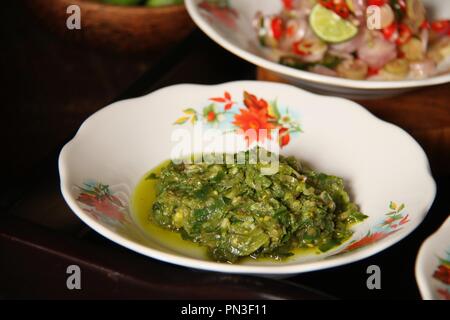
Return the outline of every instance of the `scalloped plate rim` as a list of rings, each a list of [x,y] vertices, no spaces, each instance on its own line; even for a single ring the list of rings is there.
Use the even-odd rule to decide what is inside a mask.
[[[283,275],[296,274],[340,266],[367,258],[384,250],[406,237],[416,229],[426,216],[434,200],[436,193],[436,184],[432,176],[430,167],[425,153],[419,144],[403,129],[378,118],[372,114],[360,105],[352,101],[342,98],[317,95],[290,85],[260,81],[233,81],[214,85],[188,84],[178,84],[162,88],[140,97],[115,102],[97,111],[84,121],[75,135],[61,150],[58,161],[61,191],[65,200],[73,212],[85,223],[95,231],[112,241],[140,254],[162,261],[186,267],[210,271],[245,274],[264,275]],[[66,158],[70,150],[84,134],[84,129],[88,123],[93,121],[102,114],[108,112],[114,108],[130,108],[130,105],[123,105],[138,100],[145,100],[147,96],[173,90],[180,87],[189,86],[196,89],[207,87],[214,88],[225,88],[231,85],[245,87],[250,84],[263,86],[286,87],[297,90],[299,94],[310,95],[330,102],[339,101],[354,109],[380,125],[395,128],[398,132],[406,137],[414,144],[421,155],[424,168],[427,172],[431,189],[431,199],[415,224],[401,230],[395,234],[375,244],[347,254],[304,263],[286,265],[262,266],[235,264],[227,264],[200,260],[175,254],[163,252],[132,241],[114,232],[99,223],[81,209],[72,195],[70,189],[73,186],[68,184],[69,170],[66,165]]]
[[[431,250],[433,241],[437,238],[442,234],[444,234],[444,231],[448,229],[450,232],[450,214],[439,228],[426,238],[419,248],[416,260],[415,267],[415,276],[418,287],[421,295],[424,300],[430,300],[437,299],[432,289],[429,279],[431,276],[426,274],[424,270],[426,261],[423,261],[426,250]],[[450,246],[450,237],[448,245]]]

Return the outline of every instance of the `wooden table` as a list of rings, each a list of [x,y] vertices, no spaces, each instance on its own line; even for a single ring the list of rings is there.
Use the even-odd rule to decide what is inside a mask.
[[[197,31],[175,48],[156,57],[145,57],[129,59],[109,58],[79,49],[78,56],[88,61],[94,58],[97,73],[78,70],[59,72],[60,79],[56,81],[45,77],[45,72],[58,63],[76,66],[67,52],[64,58],[55,62],[48,58],[32,61],[33,70],[21,70],[19,86],[11,82],[2,111],[9,117],[3,129],[13,156],[4,158],[5,178],[0,199],[0,298],[120,298],[261,299],[269,297],[287,299],[336,298],[418,299],[419,295],[414,277],[414,263],[418,249],[423,240],[442,223],[450,211],[450,189],[448,149],[443,147],[441,138],[448,139],[449,115],[449,85],[436,87],[393,99],[363,102],[376,115],[403,126],[421,141],[430,155],[440,152],[440,156],[433,159],[433,168],[438,185],[437,198],[428,216],[413,234],[382,253],[350,265],[304,274],[285,280],[272,280],[253,277],[204,272],[171,265],[142,256],[125,249],[100,236],[82,223],[69,209],[60,195],[57,168],[57,155],[64,142],[70,139],[84,118],[109,102],[114,94],[116,100],[142,95],[171,84],[188,82],[208,84],[256,78],[256,68],[230,54]],[[83,290],[66,290],[66,267],[71,264],[79,264],[83,273]],[[382,290],[368,290],[366,286],[366,268],[374,263],[382,269]],[[14,57],[14,52],[21,52],[20,48],[15,51],[10,49],[8,58],[25,69],[31,64],[26,58],[33,55],[23,52],[21,58]],[[428,123],[442,122],[435,136],[421,140],[421,128],[430,129]],[[83,79],[71,82],[71,88],[55,84],[84,74]],[[104,91],[86,88],[103,78]],[[65,52],[66,45],[57,45],[57,40],[48,40],[58,52]],[[115,65],[123,71],[106,71],[110,65]],[[122,89],[140,75],[139,79],[126,90]],[[43,49],[31,39],[25,40],[36,46]],[[40,93],[33,85],[47,90]],[[49,83],[54,83],[56,87],[52,91]],[[16,6],[11,12],[21,12]],[[27,102],[27,95],[35,99]],[[422,102],[428,105],[421,108]]]

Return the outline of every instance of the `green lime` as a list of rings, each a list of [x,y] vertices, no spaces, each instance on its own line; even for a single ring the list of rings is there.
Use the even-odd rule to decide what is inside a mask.
[[[313,9],[310,16],[310,24],[312,28],[316,35],[326,42],[337,43],[345,41],[354,37],[358,33],[358,29],[355,25],[348,21],[343,19],[338,15],[332,11],[326,8],[319,4],[316,4]]]

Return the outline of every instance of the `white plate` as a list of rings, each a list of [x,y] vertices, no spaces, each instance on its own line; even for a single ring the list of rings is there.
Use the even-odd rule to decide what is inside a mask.
[[[416,280],[423,299],[428,300],[450,300],[450,216],[437,231],[424,241],[418,253],[415,269]]]
[[[74,138],[61,151],[59,162],[62,194],[73,211],[88,225],[107,238],[132,250],[156,259],[193,268],[233,273],[286,275],[332,267],[360,260],[386,249],[412,232],[423,220],[435,197],[435,183],[431,175],[426,155],[414,139],[401,129],[378,119],[356,103],[339,98],[318,96],[289,85],[250,81],[243,81],[211,86],[185,84],[168,87],[139,98],[117,102],[97,112],[85,121]],[[355,226],[352,240],[325,254],[301,255],[283,262],[259,261],[231,265],[213,262],[188,250],[166,243],[153,235],[144,235],[129,209],[130,197],[137,183],[145,173],[170,157],[172,148],[171,135],[175,129],[192,130],[191,118],[195,114],[199,117],[196,125],[205,124],[228,132],[236,127],[231,123],[235,114],[246,108],[242,103],[244,90],[268,101],[277,100],[280,119],[299,124],[303,132],[292,133],[289,142],[282,150],[281,154],[297,156],[318,170],[343,177],[355,201],[369,218]],[[210,106],[212,97],[225,97],[215,104],[218,122],[209,123],[202,115],[204,108]],[[227,117],[219,116],[230,100],[232,104]]]
[[[258,43],[255,31],[252,26],[252,21],[257,10],[267,14],[280,12],[281,6],[281,0],[229,0],[230,10],[217,13],[205,10],[199,7],[203,0],[186,0],[185,3],[189,13],[196,24],[212,39],[227,50],[244,59],[256,65],[275,72],[292,83],[309,90],[315,92],[352,98],[376,98],[394,95],[416,88],[430,86],[450,82],[450,73],[422,80],[384,81],[352,80],[341,78],[321,75],[284,66],[269,59]],[[450,19],[450,1],[434,0],[423,0],[424,3],[429,10],[429,17]]]

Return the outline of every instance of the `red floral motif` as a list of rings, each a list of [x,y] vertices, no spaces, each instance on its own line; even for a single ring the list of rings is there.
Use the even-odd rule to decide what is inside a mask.
[[[286,146],[290,141],[290,132],[296,132],[301,131],[299,127],[294,125],[291,129],[283,125],[291,125],[289,116],[280,117],[278,109],[274,104],[270,105],[267,101],[261,98],[258,98],[254,95],[244,90],[244,104],[248,109],[240,109],[240,114],[235,115],[235,121],[232,123],[245,131],[249,129],[259,130],[260,129],[265,129],[269,130],[278,128],[279,140],[279,145],[282,147]],[[270,138],[270,132],[268,132],[268,138]],[[257,141],[260,141],[259,136]],[[254,141],[247,141],[250,143]]]
[[[237,113],[231,109],[238,103],[232,99],[231,95],[228,91],[224,91],[223,96],[216,96],[208,99],[213,102],[204,107],[201,112],[197,111],[191,107],[183,110],[183,115],[174,122],[175,125],[183,125],[188,122],[194,125],[201,119],[208,124],[218,126],[222,121],[230,122],[233,126],[232,130],[245,134],[245,139],[249,145],[255,142],[260,142],[266,139],[273,139],[274,134],[273,130],[278,133],[278,143],[282,148],[290,143],[292,133],[301,132],[300,125],[290,115],[287,109],[285,114],[281,114],[276,101],[269,102],[246,91],[243,92],[243,103],[246,108],[240,108]],[[222,103],[222,107],[217,106]],[[229,118],[232,114],[232,120]],[[247,130],[255,130],[252,132]]]
[[[80,188],[82,192],[81,192],[76,200],[92,208],[89,212],[103,214],[108,217],[115,220],[123,221],[126,218],[123,211],[125,207],[122,203],[119,198],[111,194],[107,185],[98,184],[94,186],[88,185],[84,188]]]
[[[259,99],[254,95],[251,94],[246,91],[244,91],[244,103],[246,107],[252,111],[257,112],[263,110],[267,113],[268,113],[268,103],[263,99]]]
[[[208,111],[207,117],[207,121],[209,122],[213,122],[216,118],[216,113],[214,111],[210,111],[209,113]]]
[[[289,131],[287,128],[283,127],[279,129],[279,143],[281,147],[283,147],[287,145],[290,141],[290,138]]]
[[[252,135],[245,135],[249,145],[255,141],[263,141],[266,137],[269,138],[271,137],[270,130],[276,128],[273,124],[269,122],[269,118],[266,110],[255,111],[244,109],[240,109],[240,113],[235,115],[233,124],[240,128],[245,132],[252,129],[256,132],[256,136]],[[268,131],[266,136],[260,135],[261,132],[259,131],[264,129]]]
[[[438,266],[433,275],[433,277],[444,283],[448,285],[450,285],[450,265],[442,264]]]
[[[218,97],[210,98],[209,100],[220,103],[225,103],[224,108],[224,110],[229,110],[235,103],[232,99],[230,93],[226,91],[225,90],[224,97]]]
[[[445,259],[439,258],[439,265],[436,269],[433,274],[433,278],[434,278],[445,285],[450,287],[450,261],[447,256],[447,259]],[[450,293],[448,289],[448,287],[446,288],[442,287],[436,289],[436,293],[443,299],[446,300],[450,300]]]
[[[409,222],[409,216],[408,214],[400,220],[399,225],[402,225],[408,222]]]
[[[437,290],[437,292],[442,299],[446,300],[450,300],[450,291],[447,289],[445,289],[441,288]]]
[[[387,237],[393,233],[397,231],[397,230],[386,233],[382,232],[368,233],[367,235],[359,240],[352,243],[345,248],[342,252],[347,252],[364,247],[381,240]]]
[[[352,251],[369,245],[379,241],[387,237],[400,230],[400,227],[409,221],[409,214],[404,215],[402,212],[406,206],[404,204],[398,205],[394,202],[391,201],[389,205],[390,212],[387,213],[387,218],[377,227],[375,232],[370,231],[362,238],[349,244],[349,245],[339,253],[344,253]]]
[[[257,131],[261,129],[266,129],[268,133],[267,137],[271,139],[270,130],[278,128],[279,140],[279,145],[282,147],[286,146],[290,141],[290,128],[283,126],[282,122],[286,122],[286,125],[289,125],[290,118],[288,116],[280,117],[277,107],[272,105],[272,111],[271,106],[266,100],[259,98],[254,95],[244,90],[244,98],[243,102],[247,109],[240,109],[240,113],[235,115],[233,124],[245,131],[249,129],[253,129]],[[300,131],[299,127],[292,128],[292,132]],[[249,144],[253,143],[253,139],[247,139]],[[260,136],[257,136],[257,141],[261,141]]]

